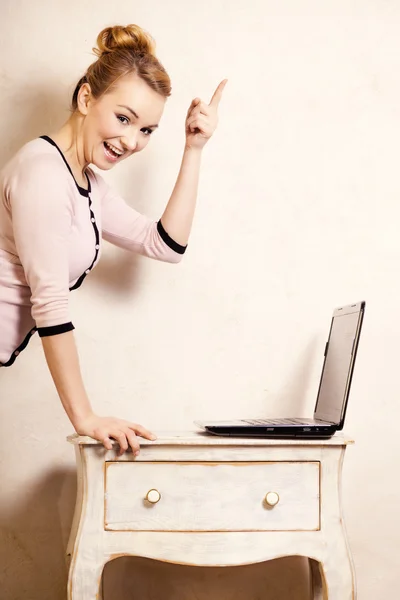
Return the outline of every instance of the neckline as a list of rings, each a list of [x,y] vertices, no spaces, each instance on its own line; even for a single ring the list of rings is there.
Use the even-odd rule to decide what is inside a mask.
[[[86,197],[88,197],[91,191],[91,187],[90,180],[86,172],[85,174],[88,183],[88,187],[87,189],[79,185],[75,178],[71,168],[65,157],[63,153],[59,147],[53,139],[46,135],[43,135],[39,137],[52,145],[57,149],[61,156],[71,175],[80,194]]]

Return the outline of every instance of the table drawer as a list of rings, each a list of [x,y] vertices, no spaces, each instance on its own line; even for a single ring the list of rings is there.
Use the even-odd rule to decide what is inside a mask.
[[[320,462],[194,463],[107,462],[106,466],[105,489],[105,530],[121,531],[272,531],[317,530],[320,526]],[[150,496],[151,502],[146,498],[150,490],[155,490]],[[278,502],[273,506],[267,503]]]

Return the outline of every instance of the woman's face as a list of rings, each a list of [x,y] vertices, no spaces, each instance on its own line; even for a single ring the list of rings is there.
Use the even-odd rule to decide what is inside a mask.
[[[166,99],[152,89],[141,79],[135,75],[130,74],[120,79],[114,88],[96,100],[90,95],[90,87],[86,84],[81,88],[78,98],[78,111],[85,116],[83,127],[84,153],[85,162],[93,164],[100,169],[105,170],[111,169],[115,165],[135,153],[143,150],[148,143],[153,131],[157,128],[163,112]]]

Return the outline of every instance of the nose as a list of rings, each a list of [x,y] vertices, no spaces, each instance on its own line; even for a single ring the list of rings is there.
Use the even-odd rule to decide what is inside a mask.
[[[125,149],[131,152],[133,152],[136,148],[138,143],[137,134],[133,131],[132,134],[128,136],[125,136],[121,138],[121,143]]]

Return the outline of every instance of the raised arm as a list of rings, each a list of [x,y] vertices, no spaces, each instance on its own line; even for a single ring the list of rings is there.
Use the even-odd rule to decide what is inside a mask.
[[[218,120],[218,108],[227,79],[218,85],[209,105],[197,98],[193,100],[188,111],[185,124],[186,140],[181,166],[172,194],[158,223],[152,221],[129,206],[115,193],[111,190],[100,176],[93,174],[97,181],[102,199],[102,228],[103,238],[117,246],[166,262],[179,262],[186,248],[191,230],[197,198],[202,151],[205,145],[216,129]]]
[[[183,245],[187,244],[192,226],[197,196],[202,150],[215,131],[218,121],[218,109],[227,80],[223,80],[216,89],[208,105],[199,98],[195,98],[190,105],[186,118],[185,126],[186,142],[180,171],[172,194],[161,218],[161,222],[172,238],[178,243]]]

